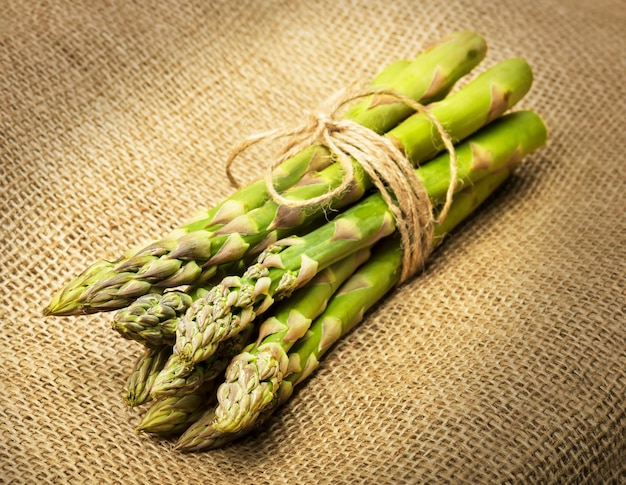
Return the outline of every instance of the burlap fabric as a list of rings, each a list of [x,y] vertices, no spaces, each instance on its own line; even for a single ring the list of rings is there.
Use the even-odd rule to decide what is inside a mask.
[[[317,2],[261,1],[132,2],[122,1],[36,2],[4,0],[0,6],[0,207],[1,255],[0,483],[202,483],[228,484],[331,483],[615,483],[626,478],[626,249],[625,188],[626,9],[622,0],[568,1],[559,0],[426,2],[322,1]],[[539,111],[550,128],[550,145],[527,159],[515,179],[435,253],[424,273],[395,292],[329,354],[319,371],[262,432],[229,448],[198,454],[179,454],[166,443],[133,433],[137,415],[122,404],[121,388],[140,347],[118,337],[109,327],[110,315],[44,319],[40,313],[56,288],[97,258],[113,258],[134,244],[153,239],[231,192],[221,166],[230,148],[251,132],[292,125],[334,91],[356,80],[372,76],[385,62],[417,54],[425,45],[463,27],[484,34],[491,49],[476,73],[508,56],[524,56],[535,69],[535,85],[521,106]],[[264,150],[236,163],[244,178],[260,175]]]

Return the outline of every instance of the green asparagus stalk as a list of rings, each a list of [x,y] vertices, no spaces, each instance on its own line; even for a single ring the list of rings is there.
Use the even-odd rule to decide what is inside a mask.
[[[290,239],[287,248],[274,246],[262,254],[258,262],[247,270],[242,277],[228,277],[209,291],[205,297],[194,302],[178,325],[174,352],[179,355],[181,365],[190,367],[212,355],[218,343],[236,334],[241,328],[268,309],[275,299],[282,299],[311,279],[316,273],[360,248],[366,247],[395,231],[395,221],[380,193],[375,193],[341,213],[333,220],[301,237]],[[520,112],[504,117],[488,126],[457,149],[458,174],[464,184],[474,181],[532,151],[545,142],[545,127],[541,119],[532,112]],[[418,176],[423,180],[425,189],[435,204],[443,199],[446,193],[436,193],[441,184],[431,184],[432,177],[423,177],[417,168]],[[430,163],[440,166],[445,165],[449,154],[445,154]],[[449,168],[440,172],[449,177]]]
[[[137,360],[130,375],[127,380],[124,391],[125,402],[130,406],[138,406],[150,400],[151,396],[150,394],[153,383],[164,367],[169,357],[172,353],[172,346],[163,345],[156,347],[146,347],[143,353]]]
[[[206,360],[195,365],[190,373],[186,371],[186,367],[181,365],[178,355],[172,354],[155,379],[150,391],[152,398],[161,398],[175,396],[181,396],[196,393],[206,382],[214,379],[221,375],[233,357],[238,354],[252,341],[254,326],[251,322],[240,332],[230,339],[220,342],[215,353]]]
[[[208,381],[193,393],[180,396],[172,396],[155,399],[142,418],[136,429],[140,431],[164,437],[181,434],[191,424],[201,417],[204,411],[214,405],[215,399],[213,381]]]
[[[188,309],[194,299],[192,295],[181,291],[172,291],[163,294],[151,293],[140,297],[129,306],[116,313],[112,323],[112,328],[125,338],[149,345],[173,345],[175,341],[175,330],[181,315]]]
[[[289,400],[296,386],[300,385],[318,366],[325,353],[342,337],[359,323],[369,309],[383,298],[398,282],[401,272],[401,255],[398,238],[391,236],[375,247],[371,259],[360,267],[332,298],[325,310],[313,323],[306,334],[291,349],[288,355],[289,362],[286,374],[281,382],[277,382],[271,397],[261,411],[243,421],[243,427],[221,426],[218,409],[223,403],[219,402],[217,407],[210,407],[195,420],[178,439],[176,448],[183,451],[199,451],[223,446],[261,427],[277,408]],[[434,244],[440,244],[444,237],[464,220],[505,181],[514,167],[510,166],[493,173],[455,195],[452,205],[444,222],[435,226],[434,235]]]
[[[225,382],[218,390],[218,399],[220,403],[216,411],[215,429],[235,432],[245,427],[258,416],[265,406],[272,402],[276,390],[285,371],[284,365],[289,347],[283,343],[279,332],[269,338],[270,345],[264,344],[260,346],[256,353],[243,353],[232,361],[226,372]],[[532,151],[545,142],[545,128],[540,118],[531,112],[520,112],[503,118],[458,147],[457,155],[463,179],[466,185],[483,176],[488,172],[518,163],[521,157]],[[421,169],[422,181],[432,181],[425,186],[434,187],[433,178],[423,177],[425,171],[428,176],[428,163]],[[440,190],[445,190],[445,184],[440,184]],[[440,157],[443,161],[449,154]],[[468,176],[473,172],[474,177]]]
[[[159,288],[165,288],[193,284],[200,278],[209,278],[220,260],[240,258],[246,252],[246,244],[238,234],[229,234],[223,226],[234,219],[264,204],[268,195],[262,180],[244,188],[202,216],[146,247],[132,250],[114,262],[99,261],[63,287],[53,298],[44,313],[50,315],[70,315],[111,310],[125,307],[138,297]],[[423,103],[429,103],[444,97],[458,79],[469,72],[482,60],[486,51],[484,39],[473,32],[463,31],[446,38],[439,44],[423,53],[398,73],[399,65],[393,65],[374,85],[382,85]],[[347,114],[356,122],[381,133],[386,132],[411,113],[411,109],[401,103],[391,101],[383,96],[373,96],[366,106]],[[274,173],[274,182],[279,191],[297,183],[306,172],[320,170],[330,163],[331,158],[325,148],[313,147],[284,162]],[[218,229],[223,239],[215,241],[212,237]]]

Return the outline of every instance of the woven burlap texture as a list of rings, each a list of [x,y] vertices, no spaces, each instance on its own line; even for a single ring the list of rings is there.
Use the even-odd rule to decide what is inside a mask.
[[[217,484],[346,483],[612,483],[625,478],[626,470],[626,159],[626,82],[626,8],[621,0],[435,1],[254,1],[132,2],[124,1],[26,2],[7,0],[0,7],[0,226],[2,259],[0,333],[0,483],[212,483]],[[536,84],[520,106],[540,112],[551,132],[547,147],[527,158],[515,178],[438,250],[422,274],[394,292],[328,354],[321,368],[262,431],[226,449],[183,455],[166,443],[133,432],[139,415],[124,406],[121,387],[141,347],[118,337],[110,328],[110,315],[44,319],[41,311],[59,286],[97,258],[114,258],[131,246],[154,239],[232,192],[222,169],[227,154],[243,137],[262,130],[293,126],[331,94],[354,81],[370,78],[386,62],[415,55],[425,46],[462,27],[482,33],[490,45],[487,57],[470,77],[508,56],[522,56],[533,66]],[[235,162],[243,178],[262,175],[263,147],[256,155]]]

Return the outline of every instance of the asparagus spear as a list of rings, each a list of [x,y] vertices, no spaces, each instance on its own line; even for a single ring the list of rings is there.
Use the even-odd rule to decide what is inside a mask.
[[[130,375],[127,380],[124,391],[125,402],[130,406],[136,406],[144,403],[151,399],[150,393],[152,386],[156,378],[165,366],[167,360],[172,353],[172,347],[165,345],[153,347],[146,347],[143,353],[137,360]]]
[[[114,262],[97,262],[63,287],[53,298],[44,313],[50,315],[69,315],[110,310],[125,307],[134,299],[151,291],[155,287],[164,288],[196,283],[198,278],[208,278],[215,269],[214,265],[226,256],[234,260],[246,252],[238,234],[229,234],[222,225],[265,203],[268,194],[262,180],[244,188],[202,216],[146,247],[132,250]],[[484,39],[473,32],[463,31],[450,36],[437,45],[421,54],[396,76],[385,73],[381,82],[375,80],[374,85],[384,85],[422,103],[429,103],[445,96],[457,80],[467,73],[481,61],[486,51]],[[410,114],[408,107],[380,96],[374,96],[368,104],[347,114],[356,122],[383,133]],[[274,173],[274,182],[279,190],[293,185],[309,170],[319,170],[331,162],[326,149],[313,147],[284,162]],[[218,242],[211,239],[213,232],[220,229],[224,237]],[[390,71],[394,75],[400,65],[393,65]]]
[[[238,334],[227,340],[220,342],[214,354],[206,360],[195,365],[190,373],[185,366],[181,365],[178,355],[172,354],[154,380],[150,392],[152,397],[157,398],[186,395],[195,393],[205,382],[216,378],[223,373],[231,359],[242,351],[252,340],[254,326],[251,322]]]
[[[314,321],[306,335],[291,348],[288,357],[289,362],[286,376],[275,389],[265,408],[245,419],[244,426],[223,428],[218,417],[218,407],[211,406],[192,422],[176,442],[176,448],[183,451],[199,451],[223,446],[261,427],[277,408],[290,398],[296,386],[300,385],[318,366],[325,353],[341,338],[363,319],[366,312],[397,284],[401,271],[401,256],[398,239],[392,236],[375,247],[372,256],[339,290],[330,301],[324,312]],[[434,243],[439,244],[447,234],[472,213],[508,177],[513,167],[509,166],[493,173],[455,195],[452,205],[444,222],[435,226]]]
[[[146,412],[137,426],[136,430],[165,437],[182,433],[187,427],[198,419],[206,409],[212,406],[215,402],[214,387],[214,381],[207,381],[198,389],[192,393],[180,396],[171,396],[155,399]]]
[[[128,307],[117,312],[112,323],[112,328],[125,338],[138,341],[148,345],[173,345],[175,340],[175,331],[179,318],[191,304],[194,298],[190,294],[180,291],[173,291],[163,294],[151,293],[140,297]]]
[[[283,364],[290,346],[282,340],[281,333],[274,333],[258,346],[255,352],[249,352],[241,354],[233,360],[226,371],[225,382],[218,390],[218,399],[220,404],[217,409],[215,428],[224,431],[237,431],[244,427],[260,413],[266,405],[272,402],[274,394],[285,372]],[[485,177],[485,174],[518,163],[521,158],[545,143],[545,128],[540,118],[532,112],[518,112],[502,118],[459,146],[457,152],[458,161],[465,185]],[[428,163],[418,171],[427,187],[435,187],[437,180],[429,176]],[[445,190],[445,184],[440,184],[440,190]],[[450,155],[441,155],[442,161]],[[437,159],[433,164],[442,163]],[[440,182],[447,178],[443,177]]]

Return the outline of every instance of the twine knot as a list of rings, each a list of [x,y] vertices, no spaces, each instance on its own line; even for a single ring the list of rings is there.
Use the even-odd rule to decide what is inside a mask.
[[[238,183],[231,171],[231,165],[235,158],[251,146],[262,141],[275,141],[282,138],[289,139],[264,176],[270,197],[278,204],[290,207],[310,207],[326,205],[339,196],[355,182],[355,162],[361,166],[380,193],[395,219],[403,251],[401,284],[423,268],[425,261],[432,250],[432,237],[435,223],[443,222],[449,210],[457,182],[457,166],[455,150],[450,136],[440,122],[425,106],[398,92],[386,89],[351,90],[338,97],[329,110],[312,114],[304,124],[292,130],[274,130],[257,134],[247,138],[232,151],[226,162],[226,172],[232,184],[238,187]],[[353,121],[339,117],[340,109],[350,102],[375,95],[390,96],[428,118],[440,135],[445,147],[450,154],[450,166],[451,178],[444,204],[436,220],[428,193],[414,171],[414,167],[402,151],[391,140]],[[274,186],[272,178],[273,169],[299,152],[313,145],[326,146],[343,170],[343,178],[338,186],[320,196],[302,200],[290,199],[279,193]]]

